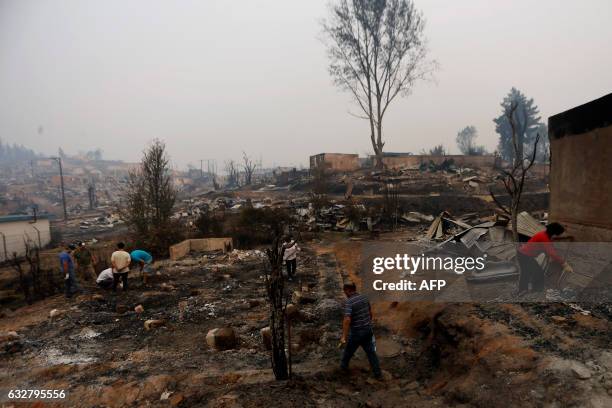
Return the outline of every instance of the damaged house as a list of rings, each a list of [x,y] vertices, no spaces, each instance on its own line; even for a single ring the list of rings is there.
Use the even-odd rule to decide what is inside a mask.
[[[567,233],[579,241],[612,242],[612,207],[609,201],[612,191],[612,93],[603,97],[549,118],[549,132],[551,156],[550,183],[550,220],[566,225]]]

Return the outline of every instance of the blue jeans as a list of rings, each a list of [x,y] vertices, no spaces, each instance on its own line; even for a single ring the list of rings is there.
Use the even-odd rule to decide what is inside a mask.
[[[373,372],[376,377],[381,377],[381,372],[378,358],[376,354],[376,349],[374,341],[374,336],[371,328],[364,329],[351,329],[343,354],[341,364],[342,369],[348,369],[349,362],[358,348],[361,346],[366,354]]]
[[[65,279],[65,295],[66,297],[70,297],[76,292],[79,290],[79,286],[76,279],[75,274],[73,270],[69,270],[68,275],[68,279]]]

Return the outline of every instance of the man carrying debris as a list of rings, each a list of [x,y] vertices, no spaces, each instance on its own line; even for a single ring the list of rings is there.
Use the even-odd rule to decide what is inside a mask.
[[[76,246],[72,244],[66,246],[64,251],[59,254],[60,267],[62,272],[64,276],[65,286],[65,294],[66,298],[70,298],[73,294],[79,290],[79,287],[75,276],[74,269],[74,263],[71,254],[76,248]]]
[[[114,279],[114,275],[112,272],[112,268],[108,268],[104,270],[103,270],[97,278],[96,280],[96,284],[101,288],[106,289],[110,289],[113,285]]]
[[[146,251],[142,250],[135,250],[130,253],[131,259],[133,263],[138,264],[140,269],[142,280],[146,283],[146,275],[152,271],[151,266],[153,262],[153,258],[151,254]]]
[[[297,264],[297,253],[301,250],[297,244],[293,239],[291,235],[288,235],[283,245],[284,251],[283,255],[283,259],[286,263],[287,273],[289,281],[292,281],[294,276],[295,276]]]
[[[116,291],[120,278],[122,280],[123,290],[126,291],[127,289],[127,284],[129,268],[131,261],[130,254],[124,250],[125,245],[122,241],[117,244],[117,250],[112,253],[111,257],[111,261],[113,277],[113,291]]]
[[[80,242],[78,246],[74,253],[74,257],[76,262],[77,272],[80,278],[89,281],[93,284],[97,279],[93,264],[97,263],[96,262],[96,258],[86,246],[84,242]]]
[[[562,257],[558,255],[552,243],[551,237],[563,234],[565,228],[560,224],[555,222],[547,225],[545,230],[539,232],[530,238],[528,242],[520,246],[517,252],[517,256],[520,268],[518,295],[519,297],[529,291],[529,283],[532,282],[532,291],[541,293],[544,289],[544,271],[535,259],[539,254],[544,253],[553,261],[558,263],[562,266],[564,274],[573,272],[572,268]]]
[[[377,379],[381,379],[382,375],[376,351],[375,340],[372,328],[372,316],[370,303],[367,297],[357,292],[355,283],[351,282],[346,282],[343,287],[344,292],[347,298],[345,306],[341,344],[345,346],[341,362],[341,370],[348,372],[349,361],[360,346],[362,347],[366,354],[374,375]]]

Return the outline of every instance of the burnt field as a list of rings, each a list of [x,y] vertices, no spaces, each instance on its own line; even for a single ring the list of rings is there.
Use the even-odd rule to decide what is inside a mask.
[[[342,279],[357,279],[358,244],[331,235],[304,247],[299,261],[298,280],[287,283],[286,291],[292,305],[292,330],[290,343],[294,377],[288,381],[275,381],[270,368],[270,354],[260,331],[268,325],[268,307],[263,280],[265,258],[261,251],[236,251],[226,254],[192,254],[180,260],[159,262],[156,273],[145,286],[135,273],[130,279],[131,290],[115,294],[101,291],[81,295],[70,301],[56,296],[10,312],[1,321],[1,332],[16,331],[16,337],[3,339],[1,364],[3,388],[66,389],[68,402],[53,402],[50,406],[92,407],[243,406],[417,406],[489,406],[500,398],[520,406],[605,406],[609,400],[611,366],[609,309],[580,310],[568,304],[488,304],[374,303],[375,331],[385,382],[372,379],[366,357],[359,351],[347,377],[337,370],[341,351],[337,347],[341,331]],[[207,333],[214,328],[232,328],[235,337],[218,349],[206,341]]]

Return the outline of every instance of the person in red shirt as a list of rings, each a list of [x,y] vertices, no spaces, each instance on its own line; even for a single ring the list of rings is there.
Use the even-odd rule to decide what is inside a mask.
[[[572,270],[568,263],[560,256],[559,256],[552,243],[552,237],[563,234],[565,228],[560,224],[555,222],[547,225],[545,230],[538,232],[525,243],[518,248],[517,255],[520,268],[519,287],[518,292],[519,296],[528,291],[530,281],[532,284],[532,290],[536,292],[540,292],[544,290],[544,271],[535,259],[539,254],[544,253],[553,261],[562,265],[564,272],[571,272]]]

